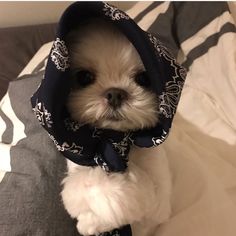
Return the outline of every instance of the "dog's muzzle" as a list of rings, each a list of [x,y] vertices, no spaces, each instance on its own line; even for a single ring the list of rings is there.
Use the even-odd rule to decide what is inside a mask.
[[[116,109],[120,107],[121,107],[122,103],[128,99],[128,94],[125,90],[118,88],[111,88],[107,90],[104,95],[107,100],[109,105],[114,109]]]

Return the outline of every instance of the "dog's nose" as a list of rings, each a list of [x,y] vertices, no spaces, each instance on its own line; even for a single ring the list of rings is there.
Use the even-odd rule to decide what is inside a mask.
[[[126,91],[122,89],[118,88],[112,88],[108,89],[105,93],[105,97],[107,100],[109,105],[113,107],[113,108],[117,108],[121,106],[124,101],[128,98],[128,95]]]

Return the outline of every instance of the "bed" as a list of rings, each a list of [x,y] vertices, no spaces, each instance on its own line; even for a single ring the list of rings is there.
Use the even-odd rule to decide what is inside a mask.
[[[162,145],[167,150],[173,180],[172,207],[172,214],[170,220],[158,227],[155,236],[236,236],[236,230],[236,70],[236,28],[226,2],[139,2],[126,12],[144,29],[156,34],[170,49],[178,59],[188,70],[186,82],[171,132],[166,142]],[[56,24],[17,29],[3,29],[0,33],[0,37],[6,46],[0,46],[0,79],[1,97],[5,93],[7,86],[7,81],[12,80],[6,94],[0,103],[0,236],[7,236],[26,235],[47,236],[78,235],[75,228],[75,223],[68,215],[63,208],[60,197],[61,187],[60,183],[66,170],[65,161],[56,150],[47,134],[40,126],[32,113],[29,99],[43,77],[46,62],[54,37]],[[21,36],[18,30],[23,32]]]

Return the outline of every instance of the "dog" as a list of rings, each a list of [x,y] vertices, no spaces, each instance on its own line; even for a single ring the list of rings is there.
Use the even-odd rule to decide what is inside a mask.
[[[133,45],[117,27],[110,23],[103,20],[95,19],[81,25],[69,33],[67,40],[70,59],[72,87],[67,103],[68,109],[72,118],[81,123],[87,123],[99,128],[116,130],[125,132],[154,127],[158,121],[158,98],[150,89],[150,82],[140,57]],[[153,236],[159,224],[167,221],[171,213],[171,194],[172,184],[170,171],[165,151],[162,147],[150,148],[140,148],[132,145],[129,155],[129,164],[126,173],[107,173],[99,167],[90,167],[80,166],[68,160],[68,173],[63,182],[62,198],[64,205],[70,216],[77,219],[77,229],[81,235],[97,235],[125,225],[130,224],[134,236]]]

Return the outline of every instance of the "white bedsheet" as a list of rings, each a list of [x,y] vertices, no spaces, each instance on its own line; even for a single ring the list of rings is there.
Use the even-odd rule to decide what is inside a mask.
[[[186,82],[170,136],[163,145],[167,151],[173,177],[173,186],[172,203],[173,211],[170,220],[157,229],[156,236],[236,236],[236,35],[233,33],[225,33],[220,39],[216,46],[211,48],[207,53],[195,60],[189,71]],[[49,52],[51,44],[47,44],[41,49],[28,66],[23,73],[32,71],[34,65],[41,61]],[[189,45],[191,48],[191,43],[185,42],[182,46],[183,51],[190,50],[183,45]],[[204,37],[200,32],[198,37]]]
[[[184,89],[178,109],[178,113],[174,121],[173,128],[167,141],[163,144],[167,151],[173,175],[174,188],[172,197],[173,205],[173,212],[170,221],[160,227],[155,236],[236,236],[236,35],[231,32],[222,36],[218,44],[201,57],[195,60],[189,71]]]

